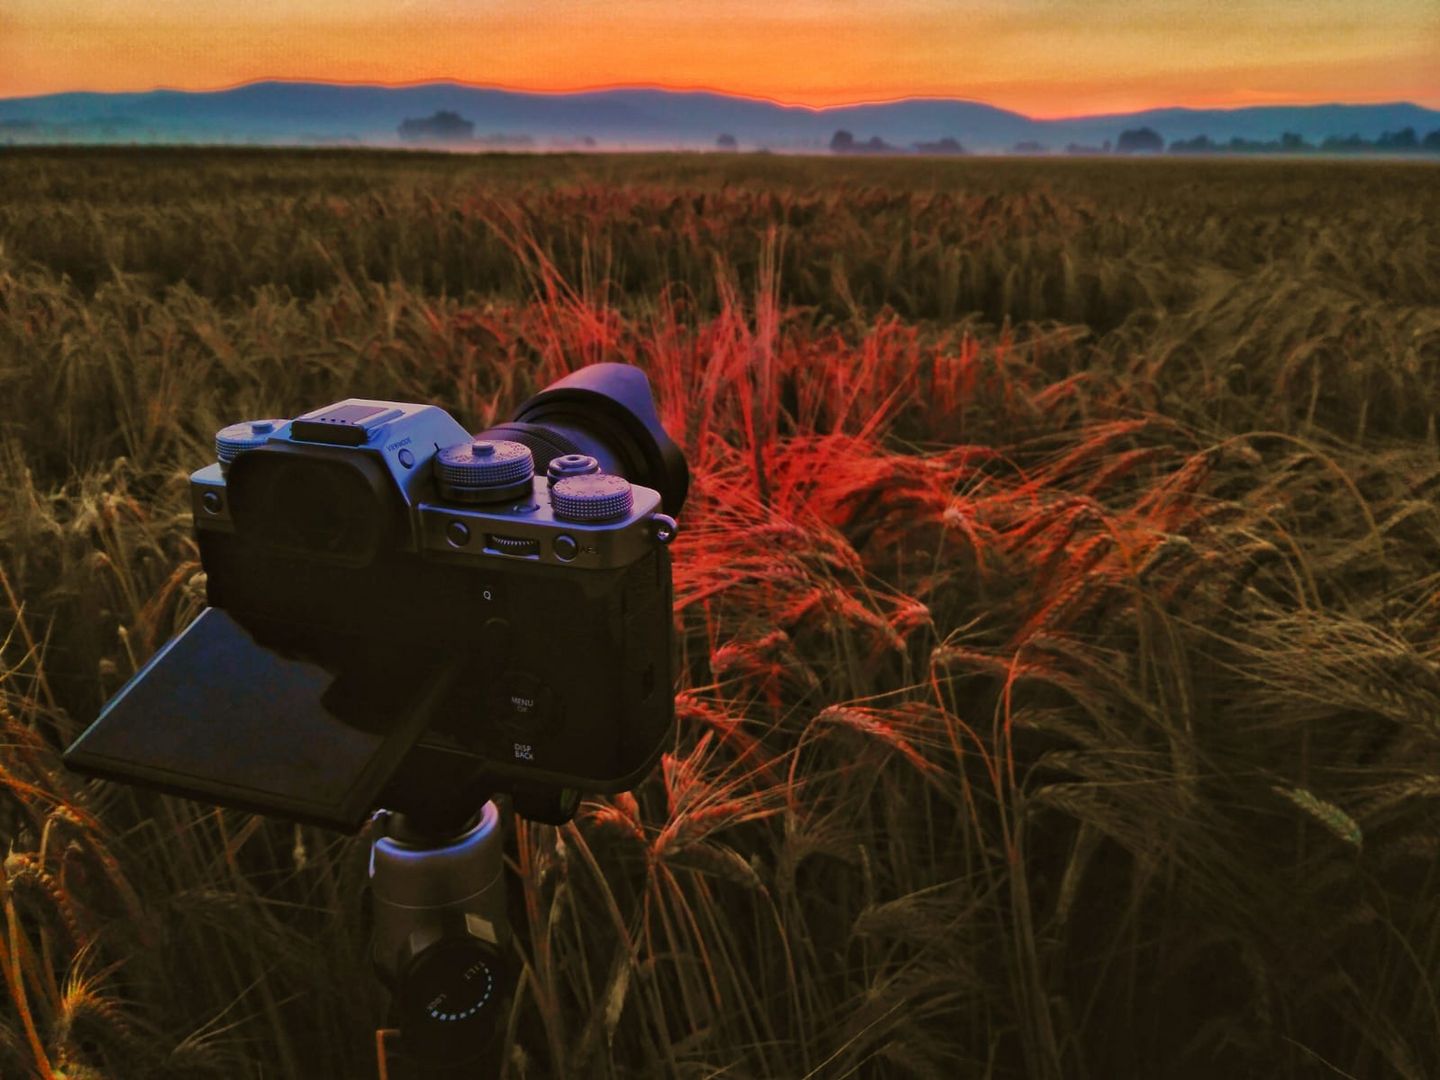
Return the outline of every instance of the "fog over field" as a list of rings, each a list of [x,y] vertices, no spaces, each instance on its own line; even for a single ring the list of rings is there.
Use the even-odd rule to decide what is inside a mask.
[[[1366,105],[1262,106],[1229,110],[1173,108],[1056,120],[1036,119],[972,100],[919,99],[818,109],[708,92],[631,89],[555,94],[535,94],[441,82],[401,87],[307,83],[261,82],[227,90],[207,92],[160,90],[141,93],[72,93],[0,100],[0,141],[285,143],[352,142],[395,145],[401,122],[448,110],[475,124],[475,136],[497,140],[527,138],[539,147],[585,145],[585,139],[604,147],[713,148],[720,134],[730,134],[745,147],[810,152],[827,148],[836,130],[848,130],[861,140],[878,138],[901,149],[950,137],[976,151],[1004,151],[1027,141],[1058,151],[1072,144],[1097,147],[1117,143],[1124,130],[1149,126],[1168,141],[1197,138],[1277,141],[1290,132],[1317,146],[1329,137],[1359,136],[1372,142],[1387,132],[1413,129],[1419,137],[1440,129],[1440,112],[1405,103]]]

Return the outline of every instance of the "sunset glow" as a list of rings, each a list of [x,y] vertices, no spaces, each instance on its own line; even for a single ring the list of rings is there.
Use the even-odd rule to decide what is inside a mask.
[[[1440,5],[1433,0],[1313,0],[1304,4],[1259,0],[877,0],[731,0],[611,0],[602,4],[572,0],[248,0],[244,5],[200,0],[8,0],[0,9],[0,97],[78,90],[213,89],[265,78],[394,83],[448,79],[527,90],[567,90],[616,85],[701,87],[814,106],[915,96],[968,97],[1044,118],[1165,105],[1228,106],[1281,103],[1410,101],[1440,107]]]

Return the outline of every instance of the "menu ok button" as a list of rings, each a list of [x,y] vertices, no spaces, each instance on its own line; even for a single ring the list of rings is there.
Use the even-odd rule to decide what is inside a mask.
[[[523,672],[510,672],[500,678],[494,694],[494,712],[501,726],[508,734],[538,736],[548,733],[554,726],[557,716],[554,692],[536,676]]]

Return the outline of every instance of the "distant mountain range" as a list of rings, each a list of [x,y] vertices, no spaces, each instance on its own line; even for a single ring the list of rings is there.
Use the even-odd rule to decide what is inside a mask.
[[[920,99],[816,109],[709,92],[654,89],[619,89],[570,93],[528,93],[443,82],[401,87],[269,81],[218,91],[79,92],[0,100],[0,142],[172,142],[302,144],[349,142],[397,146],[400,123],[447,110],[474,124],[476,145],[589,146],[632,148],[713,148],[721,133],[733,136],[741,149],[823,150],[837,130],[850,131],[857,141],[878,138],[898,148],[952,137],[971,150],[1004,150],[1024,142],[1058,150],[1069,144],[1101,145],[1127,129],[1150,126],[1168,142],[1207,135],[1214,139],[1277,140],[1288,131],[1317,144],[1327,137],[1357,135],[1373,140],[1385,132],[1411,127],[1421,136],[1440,127],[1440,112],[1407,103],[1359,105],[1267,106],[1228,110],[1172,108],[1044,121],[970,100]]]

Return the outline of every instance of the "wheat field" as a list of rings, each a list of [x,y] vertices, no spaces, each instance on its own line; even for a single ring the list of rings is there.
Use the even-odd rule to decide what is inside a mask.
[[[1440,174],[1433,165],[1266,161],[819,160],[763,156],[477,156],[292,151],[0,149],[0,836],[0,1076],[56,1078],[372,1077],[383,1000],[366,964],[362,889],[367,841],[75,777],[57,755],[137,667],[204,604],[185,485],[223,424],[357,396],[436,402],[478,431],[575,366],[616,359],[644,367],[695,476],[675,553],[678,724],[659,768],[633,794],[587,798],[570,826],[512,825],[507,847],[521,977],[507,1028],[507,1077],[841,1078],[1432,1077],[1440,1069]]]

